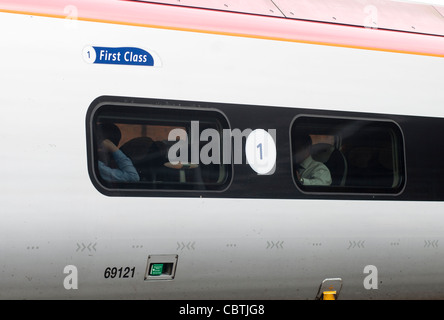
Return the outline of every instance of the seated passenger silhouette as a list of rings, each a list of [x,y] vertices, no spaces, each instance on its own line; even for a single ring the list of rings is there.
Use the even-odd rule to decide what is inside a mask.
[[[101,124],[97,126],[98,158],[98,167],[100,175],[106,182],[137,182],[140,178],[130,158],[129,158],[116,146],[119,144],[121,137],[121,133],[118,127],[113,124]]]
[[[311,151],[312,141],[310,135],[293,136],[293,152],[294,166],[295,178],[301,185],[322,186],[327,186],[331,185],[332,181],[331,175],[329,169],[322,163],[314,160],[311,156]]]

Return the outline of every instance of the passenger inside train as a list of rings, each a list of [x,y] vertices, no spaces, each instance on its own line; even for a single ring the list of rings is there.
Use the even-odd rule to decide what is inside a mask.
[[[111,123],[104,123],[99,125],[97,129],[98,155],[98,167],[100,175],[106,182],[135,182],[139,181],[139,176],[130,158],[129,158],[117,147],[121,139],[121,133],[118,127]]]

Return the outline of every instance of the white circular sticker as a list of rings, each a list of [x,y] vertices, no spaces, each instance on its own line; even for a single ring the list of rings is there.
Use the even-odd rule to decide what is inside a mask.
[[[269,175],[274,173],[277,155],[275,142],[272,136],[266,131],[262,129],[253,130],[247,138],[245,148],[246,158],[248,163],[253,170],[259,174],[264,175]]]
[[[90,46],[83,48],[83,57],[86,62],[91,64],[95,62],[96,58],[96,52],[94,48]]]

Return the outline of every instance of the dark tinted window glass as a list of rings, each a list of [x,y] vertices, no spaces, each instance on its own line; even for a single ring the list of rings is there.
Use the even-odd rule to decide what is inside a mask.
[[[402,134],[398,126],[390,121],[331,118],[327,118],[311,116],[300,116],[295,119],[291,129],[292,159],[293,177],[299,187],[304,191],[323,192],[379,193],[399,193],[402,189],[405,179],[403,141]]]
[[[96,109],[91,118],[91,144],[93,159],[94,175],[101,185],[108,189],[177,190],[223,190],[231,180],[231,165],[223,164],[222,129],[229,129],[228,122],[222,114],[214,110],[183,108],[178,108],[167,106],[140,106],[108,105],[104,104]]]

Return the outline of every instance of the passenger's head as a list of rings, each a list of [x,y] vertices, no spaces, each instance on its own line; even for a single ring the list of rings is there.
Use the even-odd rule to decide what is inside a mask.
[[[312,141],[311,137],[307,134],[302,134],[304,135],[297,135],[293,136],[292,142],[293,150],[294,161],[299,164],[303,162],[308,156],[310,156],[311,151]]]
[[[98,140],[97,141],[99,145],[100,146],[103,141],[107,139],[111,141],[114,145],[118,146],[121,139],[121,134],[120,130],[115,124],[111,123],[102,123],[97,125],[97,133],[96,135]]]

